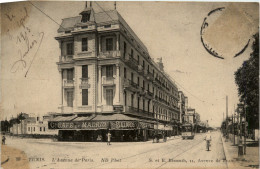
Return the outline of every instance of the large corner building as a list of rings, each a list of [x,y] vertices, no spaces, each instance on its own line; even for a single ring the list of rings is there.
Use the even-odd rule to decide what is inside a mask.
[[[90,1],[83,11],[79,11],[79,16],[63,19],[56,38],[59,43],[61,53],[59,57],[58,68],[60,73],[61,93],[61,115],[49,122],[49,128],[59,130],[59,140],[89,141],[106,140],[106,135],[109,129],[112,135],[112,141],[145,141],[152,137],[154,133],[164,133],[169,136],[177,134],[179,123],[180,125],[179,95],[177,87],[175,84],[164,71],[162,59],[158,59],[156,62],[151,58],[147,49],[116,9],[99,13],[95,13]]]

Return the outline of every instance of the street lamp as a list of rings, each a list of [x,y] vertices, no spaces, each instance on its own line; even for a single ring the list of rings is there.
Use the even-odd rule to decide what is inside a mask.
[[[240,159],[243,155],[243,151],[242,138],[242,115],[244,111],[244,106],[245,105],[241,104],[236,105],[238,106],[238,113],[240,116],[239,135],[238,150],[238,156]]]
[[[247,127],[248,123],[247,125],[246,115],[247,111],[246,111],[248,106],[245,104],[244,105],[244,111],[245,109],[244,118],[244,156],[246,153],[246,141],[247,131]]]

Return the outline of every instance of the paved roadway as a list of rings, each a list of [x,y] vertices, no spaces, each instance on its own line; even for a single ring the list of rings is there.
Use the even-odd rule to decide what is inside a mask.
[[[207,168],[211,167],[216,168],[227,168],[227,163],[223,160],[225,156],[220,132],[213,132],[212,135],[213,140],[212,142],[211,151],[206,151],[206,144],[204,140],[205,134],[197,134],[193,140],[183,140],[179,137],[174,139],[171,139],[166,142],[155,143],[149,142],[113,143],[109,147],[106,143],[86,142],[54,142],[50,140],[38,139],[37,140],[33,139],[7,138],[7,144],[12,147],[20,149],[26,153],[32,169],[43,168],[49,169],[72,168],[76,169],[87,168],[172,168],[195,167],[200,167]]]

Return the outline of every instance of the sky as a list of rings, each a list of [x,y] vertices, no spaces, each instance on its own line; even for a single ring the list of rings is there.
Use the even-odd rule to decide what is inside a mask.
[[[250,55],[252,51],[251,46],[253,40],[252,35],[258,31],[259,19],[259,3],[187,2],[119,2],[117,4],[117,10],[146,46],[152,58],[162,58],[165,70],[172,78],[180,89],[188,98],[188,106],[196,109],[203,121],[208,120],[211,126],[219,126],[223,118],[223,114],[226,110],[226,96],[228,96],[228,113],[232,114],[239,100],[237,89],[234,79],[234,73]],[[59,59],[60,51],[59,45],[55,38],[60,24],[63,18],[77,16],[84,8],[85,2],[32,2],[34,6],[28,2],[2,4],[1,51],[1,105],[1,119],[15,117],[17,113],[24,112],[36,115],[43,115],[49,112],[60,112],[61,95],[59,74],[56,63]],[[205,43],[224,57],[224,60],[214,57],[206,51],[201,42],[201,26],[206,16],[208,25],[203,36]],[[97,3],[105,10],[113,10],[114,2],[99,2]],[[246,45],[249,40],[249,45],[243,53],[236,58],[232,57]],[[223,11],[218,11],[208,17],[208,12],[221,7],[225,7]],[[93,1],[94,12],[100,12],[103,10]]]

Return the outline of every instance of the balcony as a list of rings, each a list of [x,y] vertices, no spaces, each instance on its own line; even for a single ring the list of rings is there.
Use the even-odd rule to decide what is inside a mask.
[[[147,93],[149,96],[154,97],[153,93],[148,90]]]
[[[102,51],[104,52],[100,52],[99,55],[100,58],[116,58],[120,57],[121,53],[120,55],[120,51]]]
[[[74,88],[74,80],[72,80],[64,79],[63,82],[63,87],[66,88]]]
[[[147,90],[146,92],[145,90],[145,95],[144,96],[148,99],[153,99],[153,93],[151,93],[151,92]]]
[[[138,91],[141,96],[144,96],[146,93],[145,89],[143,87],[139,87],[139,91]]]
[[[84,58],[94,57],[94,52],[90,51],[86,51],[78,53],[77,53],[76,57],[77,55],[77,59]]]
[[[157,78],[156,77],[153,81],[154,84],[158,86],[162,85],[161,84],[160,80]]]
[[[129,80],[125,79],[124,82],[124,88],[133,92],[138,92],[139,91],[138,86],[138,85],[131,80],[127,79]]]
[[[143,75],[144,74],[144,70],[142,65],[138,65],[138,69],[137,69],[139,74]]]
[[[138,109],[134,107],[130,106],[126,106],[128,107],[125,107],[125,114],[128,114],[136,116],[149,118],[153,119],[154,118],[154,114],[151,112],[146,111],[144,110]]]
[[[135,70],[138,70],[138,61],[135,59],[134,59],[130,54],[128,59],[125,59],[125,63],[130,67]]]
[[[152,81],[154,81],[154,77],[152,73],[148,72],[146,75],[147,80]]]
[[[63,62],[68,63],[73,61],[73,55],[64,55],[59,58],[61,58],[60,62]]]
[[[115,79],[114,77],[103,77],[102,80],[102,85],[105,86],[111,86],[115,85],[115,81],[114,83]]]
[[[90,88],[89,79],[90,78],[81,78],[81,83],[79,87],[81,88],[79,89],[86,89]]]

